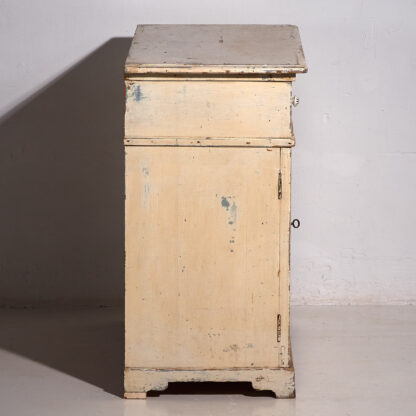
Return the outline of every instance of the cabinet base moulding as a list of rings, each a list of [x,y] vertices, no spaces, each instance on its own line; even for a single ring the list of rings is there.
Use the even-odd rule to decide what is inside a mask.
[[[275,394],[276,398],[291,398],[295,397],[294,367],[287,368],[258,368],[236,369],[204,369],[198,370],[194,369],[190,370],[172,369],[151,369],[129,368],[125,368],[125,392],[124,397],[127,399],[146,399],[147,392],[152,390],[161,391],[167,389],[169,382],[250,382],[255,390],[266,390],[271,391]]]

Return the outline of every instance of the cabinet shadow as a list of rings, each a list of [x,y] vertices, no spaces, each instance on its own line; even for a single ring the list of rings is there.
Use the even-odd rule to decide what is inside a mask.
[[[33,373],[38,377],[46,378],[46,384],[49,379],[52,384],[56,378],[49,370],[41,368],[44,366],[80,380],[119,397],[123,396],[124,345],[123,316],[122,307],[100,308],[74,308],[8,309],[4,308],[0,310],[0,348],[16,355],[10,356],[1,354],[1,359],[7,359],[8,363],[0,362],[0,368],[10,366],[20,368],[23,376],[28,377]],[[21,357],[32,360],[41,367],[21,361]]]
[[[119,395],[122,391],[123,355],[123,315],[122,311],[124,280],[124,172],[123,125],[124,102],[123,67],[132,38],[112,38],[0,119],[0,192],[2,199],[0,211],[0,307],[2,334],[0,345],[4,349],[41,363]],[[77,307],[89,305],[100,311],[114,311],[89,318],[74,312],[64,315],[52,310],[42,315],[44,308],[55,305]],[[9,308],[43,308],[30,310]]]
[[[123,151],[123,115],[124,111],[123,66],[132,38],[113,38],[24,102],[0,120],[0,193],[2,197],[0,221],[0,306],[38,306],[48,304],[114,305],[122,303],[123,295],[124,212]]]

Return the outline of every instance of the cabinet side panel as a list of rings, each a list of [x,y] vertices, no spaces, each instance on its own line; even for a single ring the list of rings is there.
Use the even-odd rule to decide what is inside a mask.
[[[279,351],[277,339],[279,243],[279,221],[278,177],[281,149],[236,148],[152,147],[127,146],[126,154],[126,367],[146,368],[188,368],[279,367]]]
[[[280,279],[280,294],[279,298],[280,302],[281,326],[280,347],[280,366],[285,367],[292,366],[289,361],[290,323],[290,246],[291,200],[291,149],[281,148],[281,157],[282,191],[282,197],[280,207],[280,253],[279,257],[280,261],[279,273]]]

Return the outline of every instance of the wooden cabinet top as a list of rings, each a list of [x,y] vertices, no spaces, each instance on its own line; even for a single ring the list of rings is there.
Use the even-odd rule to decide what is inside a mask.
[[[165,75],[180,74],[194,74],[199,75],[212,74],[217,75],[240,74],[293,74],[307,72],[307,68],[299,34],[298,26],[288,25],[138,25],[125,65],[125,75],[130,76],[145,74]]]

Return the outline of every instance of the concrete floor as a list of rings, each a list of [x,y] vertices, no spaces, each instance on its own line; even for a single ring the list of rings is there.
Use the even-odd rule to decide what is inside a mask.
[[[191,416],[232,415],[272,416],[285,415],[331,416],[350,415],[380,416],[387,415],[416,415],[416,307],[407,306],[359,307],[292,307],[292,340],[296,378],[297,399],[277,400],[266,393],[257,394],[247,384],[194,384],[174,385],[165,392],[143,401],[122,400],[123,342],[123,317],[121,309],[82,309],[0,310],[0,415],[14,416],[121,415],[176,415]]]

